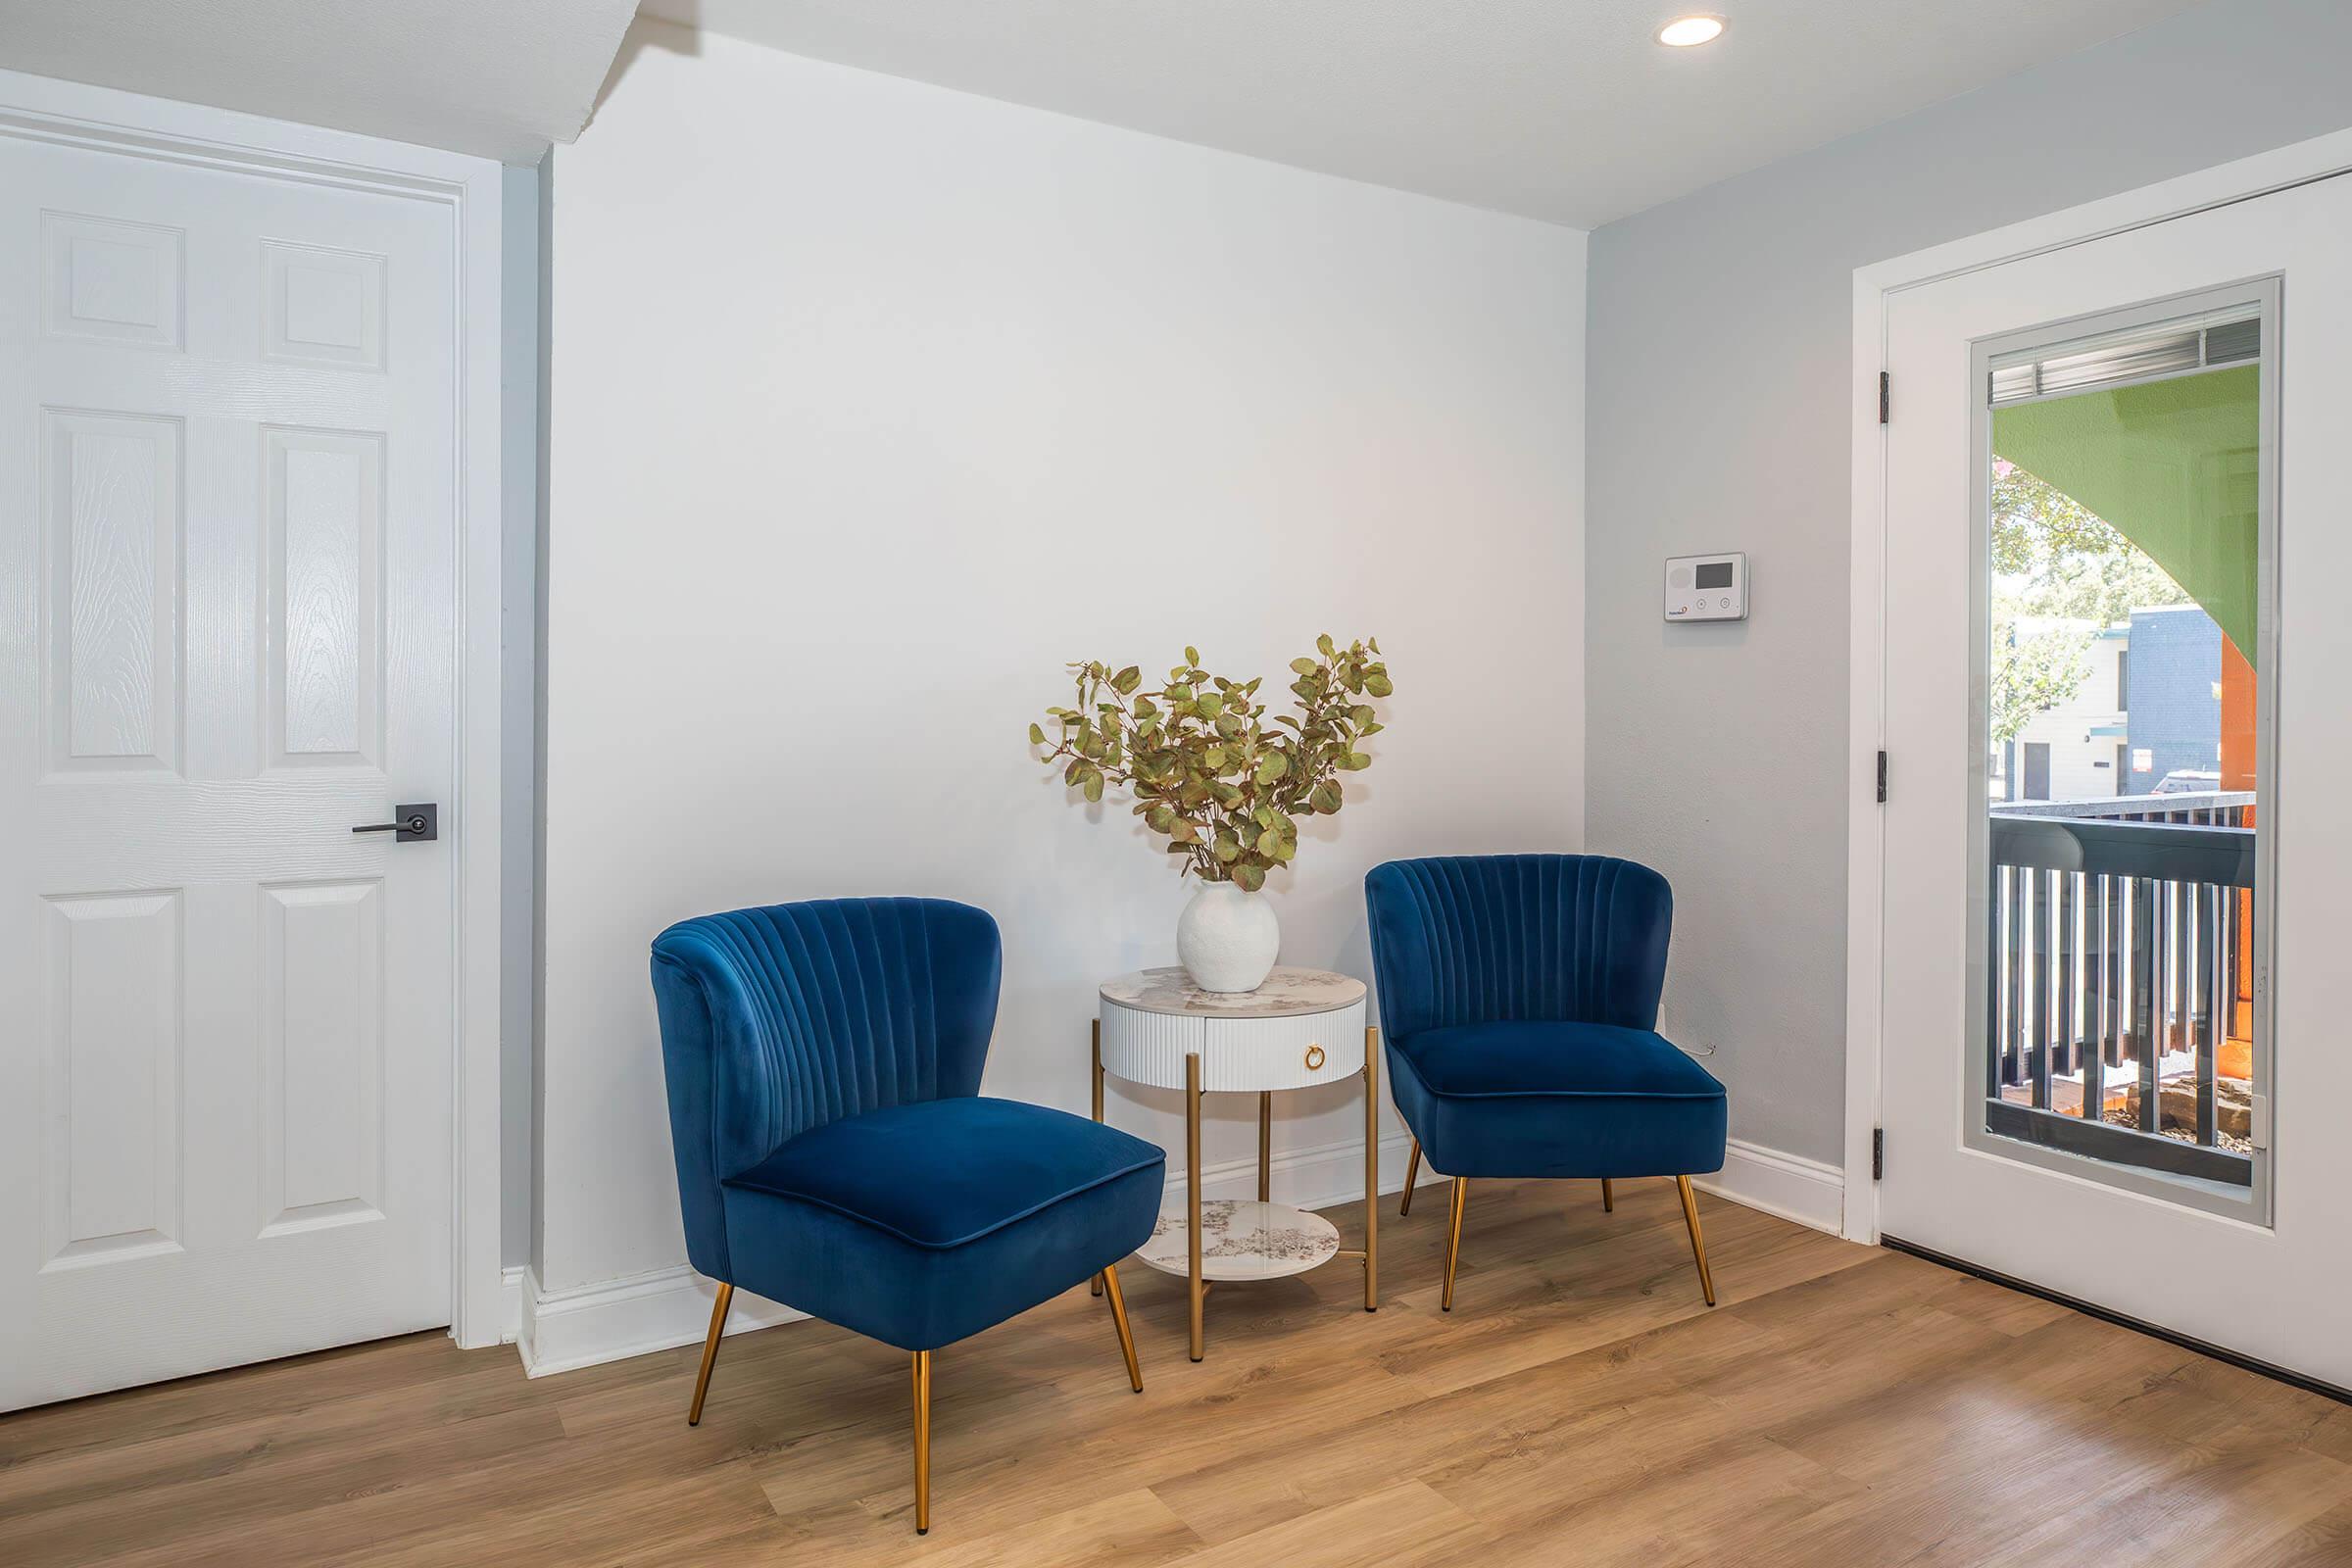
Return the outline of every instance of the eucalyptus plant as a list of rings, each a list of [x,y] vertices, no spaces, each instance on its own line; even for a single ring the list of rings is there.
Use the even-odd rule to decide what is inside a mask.
[[[1161,688],[1146,692],[1138,665],[1113,669],[1101,661],[1072,662],[1075,702],[1047,710],[1051,726],[1031,723],[1027,737],[1047,765],[1063,764],[1063,780],[1088,802],[1100,802],[1110,785],[1132,792],[1135,812],[1180,860],[1179,870],[1256,891],[1271,869],[1295,858],[1298,817],[1339,812],[1345,798],[1340,775],[1368,767],[1372,760],[1357,744],[1383,728],[1368,699],[1386,699],[1394,690],[1375,638],[1342,647],[1323,634],[1315,655],[1291,661],[1296,710],[1272,716],[1256,699],[1262,676],[1240,682],[1204,671],[1199,652],[1189,646]]]

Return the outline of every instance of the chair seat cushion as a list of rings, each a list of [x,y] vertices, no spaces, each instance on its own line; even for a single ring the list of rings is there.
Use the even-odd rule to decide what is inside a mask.
[[[731,1252],[745,1288],[906,1349],[932,1349],[1024,1311],[1126,1256],[1151,1234],[1164,1187],[1164,1152],[1152,1144],[1078,1116],[1014,1101],[958,1097],[884,1108],[825,1124],[791,1139],[766,1159],[722,1181]]]
[[[1553,1022],[1496,1022],[1427,1030],[1390,1042],[1393,1094],[1434,1171],[1456,1176],[1598,1178],[1696,1174],[1721,1168],[1727,1129],[1726,1091],[1704,1067],[1652,1031],[1605,1025]]]

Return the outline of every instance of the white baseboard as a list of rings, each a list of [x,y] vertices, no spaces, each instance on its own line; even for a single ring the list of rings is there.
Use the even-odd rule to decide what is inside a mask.
[[[534,1274],[525,1270],[522,1311],[517,1342],[527,1376],[538,1377],[701,1342],[707,1334],[717,1286],[683,1264],[628,1278],[553,1292],[540,1287]],[[729,1313],[729,1336],[801,1319],[808,1314],[739,1290]]]
[[[707,1332],[716,1285],[682,1264],[633,1277],[551,1292],[527,1269],[509,1270],[513,1334],[528,1375],[538,1377],[700,1342]],[[1838,1233],[1842,1215],[1842,1177],[1838,1168],[1734,1140],[1722,1173],[1697,1179],[1695,1185],[1714,1195],[1818,1229]],[[1270,1163],[1270,1187],[1275,1200],[1299,1208],[1341,1208],[1336,1218],[1347,1225],[1346,1209],[1362,1203],[1362,1144],[1348,1142],[1277,1152]],[[1252,1155],[1204,1167],[1204,1197],[1249,1199],[1255,1196],[1256,1162]],[[806,1313],[739,1291],[729,1317],[730,1335],[802,1319]],[[1401,1191],[1411,1138],[1400,1130],[1382,1138],[1379,1190],[1386,1195]],[[1184,1172],[1174,1168],[1166,1181],[1171,1196],[1184,1191]],[[1447,1180],[1424,1163],[1419,1178],[1425,1188]]]
[[[525,1290],[525,1267],[521,1265],[509,1265],[502,1270],[501,1306],[501,1344],[516,1344],[520,1339]]]
[[[1703,1191],[1755,1209],[1834,1235],[1842,1235],[1844,1174],[1839,1167],[1735,1139],[1728,1144],[1725,1165],[1719,1173],[1693,1178],[1693,1185]]]

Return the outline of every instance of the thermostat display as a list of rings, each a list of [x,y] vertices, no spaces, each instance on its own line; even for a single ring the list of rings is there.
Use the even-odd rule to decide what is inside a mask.
[[[1666,562],[1664,595],[1664,618],[1670,621],[1745,619],[1747,612],[1745,558],[1742,552],[1670,559]]]

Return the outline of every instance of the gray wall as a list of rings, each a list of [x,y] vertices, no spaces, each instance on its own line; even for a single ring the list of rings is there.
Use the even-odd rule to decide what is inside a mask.
[[[1733,1136],[1824,1162],[1841,1158],[1844,998],[1851,274],[1857,267],[2352,124],[2352,6],[2337,0],[2218,0],[2212,5],[1603,228],[1592,235],[1588,367],[1588,845],[1656,864],[1675,884],[1678,915],[1663,1027],[1687,1048],[1704,1052],[1732,1091]],[[1744,549],[1752,571],[1748,622],[1666,627],[1659,618],[1660,568],[1667,555]]]
[[[540,350],[540,177],[537,169],[507,167],[502,177],[502,375],[504,583],[502,687],[505,743],[502,754],[501,1041],[502,1264],[514,1267],[526,1261],[533,1212],[533,1053],[536,849],[534,747],[537,668],[535,653]]]
[[[2222,710],[2217,691],[2223,665],[2222,631],[2209,615],[2194,605],[2132,612],[2128,674],[2128,716],[2123,794],[2147,795],[2174,770],[2218,770]],[[2148,749],[2152,763],[2146,772],[2132,771],[2131,751]]]

